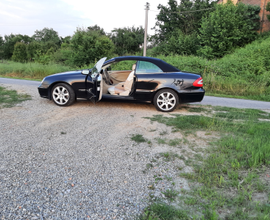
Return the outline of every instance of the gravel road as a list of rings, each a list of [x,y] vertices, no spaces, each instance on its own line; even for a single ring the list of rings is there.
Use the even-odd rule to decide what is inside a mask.
[[[40,98],[36,88],[39,82],[30,81],[26,84],[19,80],[13,80],[0,78],[0,84],[11,89],[15,89],[20,93],[26,93],[31,95],[33,99],[19,104],[12,108],[0,109],[0,218],[5,219],[134,219],[148,204],[149,194],[158,197],[164,196],[161,192],[170,189],[190,189],[186,179],[179,178],[179,167],[183,167],[183,172],[192,172],[191,168],[184,165],[183,161],[178,160],[167,162],[157,157],[158,153],[172,151],[182,155],[192,153],[188,146],[182,146],[182,150],[166,146],[158,145],[156,139],[163,133],[163,138],[182,138],[181,133],[171,133],[170,128],[156,122],[150,123],[149,119],[143,118],[163,113],[157,112],[152,104],[144,103],[138,103],[107,101],[100,102],[95,105],[86,101],[80,101],[69,107],[57,107],[53,102],[46,99]],[[141,134],[151,141],[151,145],[146,142],[138,144],[131,140],[131,136],[135,134]],[[190,114],[180,107],[173,113]],[[202,147],[205,143],[203,137],[196,145]],[[155,180],[159,176],[161,180],[154,184],[156,188],[150,187]],[[269,105],[262,108],[269,109]],[[200,138],[205,134],[200,133]]]
[[[148,205],[149,192],[158,197],[163,196],[161,192],[172,187],[172,183],[164,177],[175,177],[175,187],[190,189],[185,179],[177,179],[178,170],[173,163],[166,163],[160,158],[156,162],[152,161],[158,153],[169,151],[153,141],[152,146],[145,142],[138,144],[130,139],[133,134],[140,134],[152,140],[165,130],[170,134],[170,129],[163,125],[152,123],[144,117],[160,114],[155,109],[153,105],[145,103],[101,102],[95,105],[86,101],[78,102],[69,107],[58,107],[50,101],[39,97],[36,86],[9,84],[3,85],[11,89],[15,89],[20,93],[26,93],[32,95],[32,100],[23,102],[12,108],[0,109],[0,218],[7,219],[133,219]],[[155,181],[154,175],[165,179],[155,185],[155,190],[148,186]],[[182,160],[176,164],[181,165]],[[180,109],[175,113],[181,113]]]

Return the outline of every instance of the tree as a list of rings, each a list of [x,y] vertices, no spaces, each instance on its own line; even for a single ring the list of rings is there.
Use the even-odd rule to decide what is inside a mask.
[[[3,57],[3,52],[4,40],[2,36],[0,36],[0,59],[4,58]]]
[[[177,29],[177,30],[173,32],[171,37],[169,38],[167,42],[162,42],[157,46],[153,48],[152,52],[154,56],[159,55],[161,54],[166,56],[171,54],[186,55],[196,55],[197,51],[198,50],[200,45],[198,40],[197,35],[195,32],[191,34],[187,35],[182,33],[181,30]]]
[[[32,36],[34,40],[35,40],[39,42],[46,42],[50,41],[54,43],[59,46],[60,46],[60,42],[61,42],[57,32],[55,31],[51,28],[50,29],[48,28],[44,28],[41,30],[36,30],[34,35]]]
[[[17,62],[26,62],[27,60],[27,44],[26,44],[22,42],[17,42],[14,47],[13,55],[12,56],[12,60],[16,61]]]
[[[67,51],[68,58],[67,62],[71,65],[76,66],[82,66],[87,65],[92,62],[105,56],[110,57],[111,56],[114,49],[114,46],[111,40],[107,36],[103,35],[102,36],[99,32],[87,30],[80,28],[78,28],[71,40],[70,49],[72,50],[65,49],[66,53]]]
[[[184,34],[191,34],[197,31],[200,26],[200,24],[202,17],[207,15],[211,11],[210,9],[214,7],[215,2],[208,0],[181,0],[179,5],[176,0],[169,0],[168,6],[164,6],[160,4],[157,8],[161,10],[157,16],[157,21],[154,28],[156,33],[152,39],[157,43],[165,42],[171,37],[173,32],[180,30]]]
[[[256,30],[258,27],[257,19],[259,22],[258,15],[259,11],[258,6],[254,6],[246,5],[242,3],[235,5],[231,2],[229,2],[225,4],[216,5],[216,10],[210,13],[208,17],[204,17],[202,20],[199,37],[198,37],[201,43],[201,49],[197,52],[201,55],[210,58],[221,57],[233,51],[236,47],[241,47],[252,41],[256,38],[257,34]],[[250,13],[252,6],[254,13]]]
[[[268,2],[266,6],[266,11],[270,12],[270,2]],[[267,17],[270,22],[270,14],[268,14]]]
[[[103,28],[102,28],[97,25],[93,25],[95,26],[91,26],[87,27],[88,31],[92,32],[96,32],[100,35],[106,35],[106,34]]]
[[[137,28],[134,27],[130,28],[118,28],[113,30],[111,34],[111,38],[115,46],[115,52],[119,55],[123,55],[129,53],[135,53],[139,51],[140,51],[140,45],[142,45],[144,41],[144,30],[141,26]]]
[[[17,42],[21,42],[27,44],[28,44],[34,40],[30,37],[26,35],[17,35],[12,34],[8,35],[5,35],[4,38],[4,43],[2,47],[3,49],[3,58],[6,59],[10,59],[12,57],[14,49],[14,47]]]

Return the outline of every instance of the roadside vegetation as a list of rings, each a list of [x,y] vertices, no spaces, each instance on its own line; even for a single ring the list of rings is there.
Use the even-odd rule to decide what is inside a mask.
[[[19,94],[14,90],[10,90],[3,87],[0,87],[0,109],[3,108],[7,108],[12,107],[18,103],[28,100],[32,99],[31,98],[29,95],[25,94]]]
[[[243,98],[266,101],[270,101],[270,55],[269,51],[270,45],[270,35],[251,43],[242,48],[238,49],[233,53],[216,60],[209,60],[205,58],[196,56],[172,55],[165,56],[159,55],[156,57],[166,61],[181,70],[198,73],[202,75],[204,80],[204,87],[208,95]],[[53,63],[49,64],[31,63],[32,62],[22,63],[11,61],[0,62],[0,76],[36,79],[40,80],[44,77],[51,74],[67,71],[74,70],[74,67],[66,66],[62,64]],[[127,62],[117,66],[118,70],[125,70],[130,69],[130,63]],[[95,63],[91,63],[87,66],[77,67],[77,69],[91,68]]]
[[[174,161],[174,165],[178,172],[179,177],[184,178],[189,182],[190,190],[175,188],[175,179],[166,177],[168,181],[171,181],[172,185],[171,189],[164,191],[164,198],[159,198],[149,195],[149,205],[138,219],[142,220],[191,219],[209,219],[213,220],[222,219],[270,219],[270,186],[269,182],[270,178],[270,113],[265,111],[250,109],[239,109],[224,107],[203,107],[196,108],[191,107],[186,110],[197,114],[193,115],[173,115],[166,117],[159,115],[149,118],[153,122],[161,123],[173,128],[173,132],[179,132],[186,138],[180,139],[171,139],[161,137],[164,141],[158,144],[166,144],[172,147],[177,147],[181,153],[166,152],[158,154],[151,165],[152,168],[159,165],[161,161],[166,162]],[[188,144],[193,153],[192,155],[180,150],[182,146]],[[179,167],[180,161],[184,161],[186,167],[191,167],[192,172],[182,172],[184,167]],[[204,138],[197,136],[198,132],[204,132],[206,136]],[[192,139],[201,139],[202,141],[196,144],[192,143]],[[208,142],[206,147],[201,146],[202,142]],[[155,182],[150,186],[155,189]]]
[[[269,55],[270,41],[270,32],[258,33],[260,29],[260,7],[241,3],[235,5],[231,2],[224,4],[218,4],[214,1],[202,0],[195,1],[187,0],[183,1],[169,0],[167,4],[158,6],[159,12],[156,18],[155,35],[149,37],[150,46],[146,55],[160,58],[182,70],[201,74],[204,79],[204,86],[208,95],[234,97],[259,100],[270,101],[270,59]],[[92,67],[97,60],[103,57],[111,58],[116,56],[129,55],[142,55],[142,46],[144,39],[144,29],[140,27],[132,27],[116,28],[106,34],[102,27],[95,25],[85,28],[78,28],[72,36],[60,37],[56,31],[50,28],[45,28],[41,30],[36,30],[33,36],[15,34],[0,36],[0,76],[36,79],[40,80],[45,76],[55,73],[77,69],[87,69]],[[130,65],[120,64],[118,69],[130,69]],[[269,3],[266,8],[269,12]]]

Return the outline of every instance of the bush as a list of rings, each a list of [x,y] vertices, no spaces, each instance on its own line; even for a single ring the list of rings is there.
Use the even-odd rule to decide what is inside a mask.
[[[77,29],[77,30],[71,40],[71,43],[69,49],[65,50],[69,56],[65,62],[67,64],[73,66],[80,66],[88,65],[88,64],[105,56],[110,57],[113,52],[114,46],[112,42],[108,37],[104,35],[100,35],[100,33],[82,29]],[[72,54],[69,53],[71,52]]]
[[[27,61],[27,45],[25,43],[17,42],[14,47],[13,55],[12,56],[12,60],[19,62],[23,62]]]
[[[247,5],[240,3],[235,6],[231,1],[226,4],[220,4],[216,5],[216,10],[208,15],[210,16],[202,19],[199,38],[202,47],[198,50],[198,54],[205,57],[210,59],[215,58],[219,58],[234,51],[238,47],[242,47],[256,39],[257,35],[256,29],[258,29],[259,19],[258,14],[260,10],[259,6],[255,6]]]
[[[166,43],[162,43],[153,49],[152,53],[154,56],[162,54],[167,56],[167,55],[171,54],[186,55],[195,55],[197,50],[198,50],[199,45],[199,41],[198,40],[197,35],[195,32],[189,35],[187,35],[183,34],[181,30],[177,29],[173,34]]]

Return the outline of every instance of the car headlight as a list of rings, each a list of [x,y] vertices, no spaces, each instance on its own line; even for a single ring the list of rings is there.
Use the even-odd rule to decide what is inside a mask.
[[[46,87],[46,83],[47,84],[45,80],[46,78],[47,77],[43,78],[43,79],[40,84],[39,87]]]

